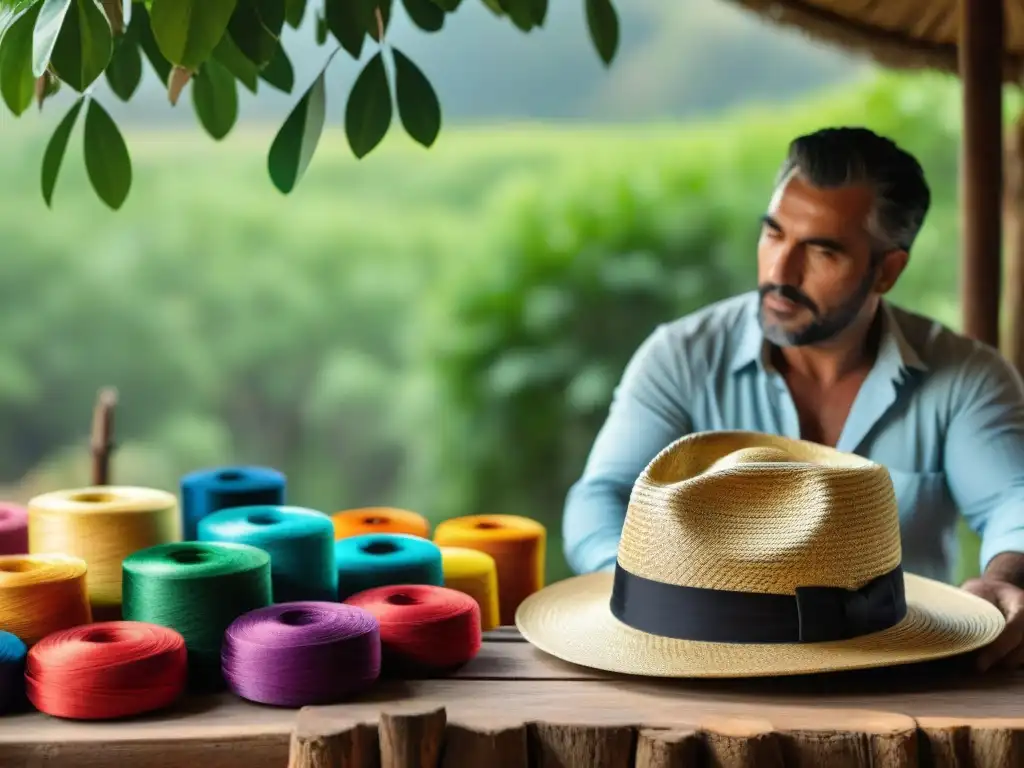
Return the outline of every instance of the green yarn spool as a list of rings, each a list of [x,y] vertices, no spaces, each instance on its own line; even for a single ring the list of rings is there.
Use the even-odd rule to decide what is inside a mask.
[[[262,549],[243,544],[215,542],[178,542],[151,547],[137,552],[124,559],[122,566],[123,616],[125,620],[148,622],[175,629],[184,637],[188,653],[190,689],[201,691],[221,690],[225,685],[221,671],[221,647],[225,630],[239,615],[272,604],[270,555]]]

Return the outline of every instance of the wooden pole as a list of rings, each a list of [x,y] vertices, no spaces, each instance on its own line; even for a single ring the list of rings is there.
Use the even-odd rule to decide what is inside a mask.
[[[113,435],[114,410],[117,402],[117,392],[112,388],[104,388],[99,392],[93,416],[90,444],[90,448],[92,459],[92,484],[98,486],[110,484],[110,457],[115,445]]]
[[[997,347],[999,343],[999,313],[1001,274],[1001,246],[1003,134],[1002,127],[1002,66],[1005,20],[1002,0],[960,0],[961,39],[959,49],[959,63],[962,83],[963,143],[961,159],[962,259],[962,295],[963,332],[968,336]]]
[[[1005,156],[1006,160],[1005,225],[1006,257],[1002,303],[1006,308],[1006,323],[1004,327],[1003,353],[1019,372],[1024,373],[1024,111],[1017,118],[1007,137]]]

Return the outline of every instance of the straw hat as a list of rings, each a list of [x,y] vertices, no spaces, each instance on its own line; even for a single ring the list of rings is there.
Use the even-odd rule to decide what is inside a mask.
[[[537,648],[566,661],[611,672],[662,677],[745,677],[787,675],[883,666],[951,656],[976,649],[997,638],[1005,623],[1000,611],[984,600],[949,585],[902,572],[898,510],[887,469],[864,458],[809,443],[753,432],[703,432],[682,438],[664,449],[643,471],[632,490],[614,572],[587,574],[553,584],[527,598],[517,610],[516,623],[523,636]]]

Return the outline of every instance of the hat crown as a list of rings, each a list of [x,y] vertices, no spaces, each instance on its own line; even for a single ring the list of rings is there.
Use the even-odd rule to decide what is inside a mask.
[[[890,475],[884,467],[864,458],[813,443],[753,432],[706,432],[685,436],[664,449],[643,471],[633,487],[618,552],[619,566],[636,576],[671,585],[759,593],[793,595],[800,586],[830,586],[854,590],[901,564],[901,548],[898,511]]]

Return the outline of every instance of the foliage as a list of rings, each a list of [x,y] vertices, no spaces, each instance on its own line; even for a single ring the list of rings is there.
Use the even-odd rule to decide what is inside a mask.
[[[173,485],[178,474],[206,463],[264,461],[287,471],[296,503],[327,510],[367,504],[404,504],[436,520],[477,512],[513,512],[537,518],[551,531],[549,578],[567,575],[558,532],[565,491],[579,473],[625,360],[654,324],[753,284],[753,239],[777,164],[794,134],[826,124],[861,123],[893,136],[921,158],[933,187],[935,206],[894,299],[957,325],[957,168],[960,100],[955,81],[918,77],[888,77],[786,109],[750,110],[704,125],[611,129],[497,129],[465,131],[428,154],[399,134],[363,161],[355,161],[342,130],[326,130],[301,190],[282,201],[246,162],[247,147],[268,137],[245,131],[230,148],[179,139],[169,154],[165,134],[137,143],[135,194],[116,215],[91,201],[85,168],[70,161],[62,189],[68,208],[59,227],[38,225],[43,203],[12,188],[0,189],[0,220],[5,256],[0,267],[0,482],[15,483],[29,473],[30,489],[86,477],[84,435],[96,387],[115,383],[122,393],[117,429],[125,446],[114,461],[117,481]],[[20,178],[44,141],[23,137],[24,122],[8,134],[0,178]],[[73,466],[64,451],[78,444]]]
[[[675,146],[632,151],[621,146],[614,160],[563,174],[557,183],[532,181],[495,202],[492,220],[500,223],[487,250],[470,265],[462,265],[435,297],[427,335],[417,338],[418,369],[425,373],[422,418],[415,431],[430,435],[435,448],[410,456],[411,485],[421,495],[431,488],[437,508],[531,515],[557,524],[567,489],[579,476],[618,379],[629,357],[654,326],[754,286],[753,245],[774,174],[789,139],[826,124],[862,123],[896,139],[922,159],[935,194],[935,205],[895,299],[956,325],[955,286],[957,262],[948,244],[957,242],[956,187],[958,125],[954,90],[944,78],[885,79],[826,101],[803,105],[782,118],[753,111],[736,115],[729,125],[690,130]],[[565,574],[552,559],[554,573]]]
[[[141,82],[144,58],[166,85],[169,100],[174,106],[189,86],[196,118],[211,137],[220,141],[230,133],[237,121],[239,85],[256,94],[261,84],[291,94],[296,86],[292,62],[280,38],[287,25],[298,30],[308,12],[316,15],[315,45],[334,45],[317,77],[302,93],[269,149],[268,173],[279,191],[290,194],[306,172],[323,132],[327,103],[326,73],[335,56],[343,50],[357,62],[369,54],[346,99],[344,129],[353,155],[361,159],[378,147],[390,129],[396,111],[406,134],[423,147],[433,147],[442,125],[441,105],[429,78],[407,54],[388,42],[387,34],[396,6],[395,0],[324,0],[315,7],[306,0],[0,0],[0,94],[13,116],[23,115],[35,100],[40,107],[64,85],[79,94],[55,132],[43,158],[42,194],[50,206],[64,154],[80,114],[84,111],[84,156],[86,169],[96,195],[111,209],[120,210],[132,187],[132,162],[126,142],[116,123],[92,93],[92,87],[103,75],[118,98],[130,102]],[[584,0],[589,33],[601,61],[611,64],[619,45],[619,20],[611,0]],[[491,11],[525,33],[544,27],[549,0],[480,0]],[[420,30],[433,34],[443,31],[447,16],[457,11],[463,0],[401,0],[402,9]]]

